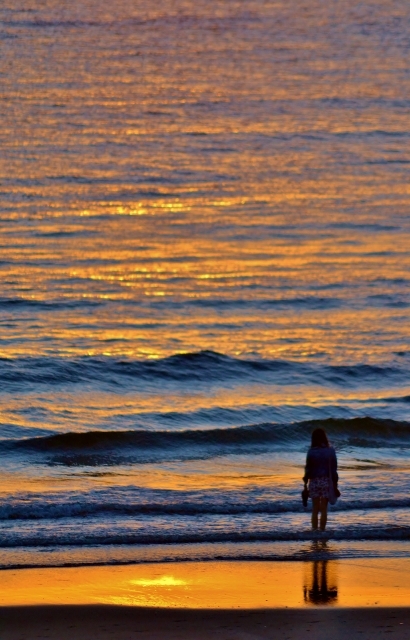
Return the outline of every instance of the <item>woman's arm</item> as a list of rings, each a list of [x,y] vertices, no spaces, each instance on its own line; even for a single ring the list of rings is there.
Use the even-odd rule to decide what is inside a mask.
[[[310,450],[309,450],[306,457],[305,472],[303,479],[305,485],[306,487],[307,483],[311,476],[311,463]]]
[[[337,458],[335,450],[332,447],[331,451],[330,460],[330,466],[333,482],[336,486],[338,482],[337,461]]]

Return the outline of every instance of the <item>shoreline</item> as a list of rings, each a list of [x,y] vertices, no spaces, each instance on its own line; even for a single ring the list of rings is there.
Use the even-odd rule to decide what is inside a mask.
[[[397,539],[385,540],[367,539],[355,540],[336,539],[331,534],[327,536],[317,536],[304,540],[280,540],[274,541],[226,542],[180,543],[141,545],[126,544],[122,545],[45,547],[32,547],[28,548],[4,547],[0,550],[0,571],[9,570],[117,566],[149,564],[158,564],[225,561],[230,562],[306,562],[320,560],[338,561],[362,559],[393,559],[410,557],[410,540]]]

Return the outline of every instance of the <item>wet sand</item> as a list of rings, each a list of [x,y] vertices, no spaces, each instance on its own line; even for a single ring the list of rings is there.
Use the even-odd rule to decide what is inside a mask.
[[[369,640],[390,637],[409,640],[410,634],[410,559],[404,558],[383,559],[323,560],[312,562],[226,562],[167,563],[115,566],[6,570],[0,571],[0,640],[30,640],[46,638],[50,640],[106,640],[156,639],[229,640],[276,639],[280,640],[323,639]]]
[[[325,559],[312,562],[234,561],[147,563],[117,566],[86,566],[67,568],[12,569],[0,571],[0,607],[14,606],[57,605],[118,605],[144,608],[209,609],[278,609],[322,606],[339,607],[410,607],[410,558],[392,558]]]

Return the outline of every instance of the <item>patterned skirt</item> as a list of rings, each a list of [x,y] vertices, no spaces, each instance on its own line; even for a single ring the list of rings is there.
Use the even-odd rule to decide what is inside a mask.
[[[309,481],[309,495],[311,499],[322,498],[329,498],[329,477],[317,477],[319,478],[314,478]]]

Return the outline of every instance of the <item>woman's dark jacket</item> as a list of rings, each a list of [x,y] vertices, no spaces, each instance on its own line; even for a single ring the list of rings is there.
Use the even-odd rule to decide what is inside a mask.
[[[306,459],[305,474],[303,479],[305,483],[310,479],[322,477],[329,477],[329,459],[330,461],[330,470],[334,484],[337,484],[338,480],[337,465],[337,460],[335,451],[333,447],[324,446],[309,448]]]

